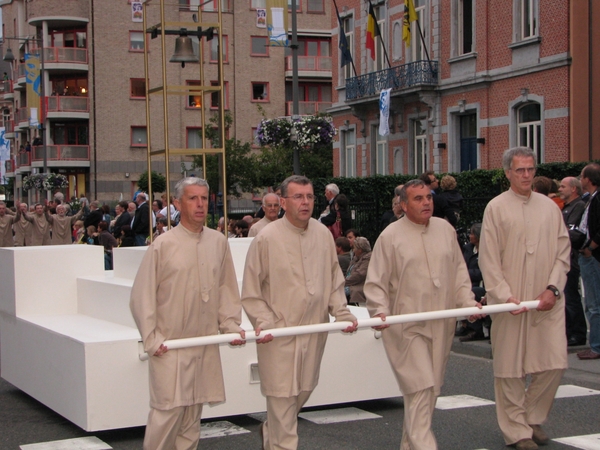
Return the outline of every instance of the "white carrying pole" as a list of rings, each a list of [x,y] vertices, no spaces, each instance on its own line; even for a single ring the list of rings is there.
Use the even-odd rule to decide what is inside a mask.
[[[358,320],[358,328],[372,327],[387,324],[386,325],[470,316],[480,314],[493,314],[497,313],[515,311],[525,307],[529,310],[538,308],[539,300],[521,302],[519,305],[511,303],[484,306],[482,309],[475,307],[460,308],[391,316],[386,317],[385,323],[378,317]],[[280,328],[268,330],[262,330],[258,336],[250,330],[246,331],[245,341],[259,340],[269,334],[275,338],[280,337],[343,330],[352,325],[349,321],[324,323]],[[197,346],[229,343],[237,339],[242,339],[239,333],[223,334],[165,341],[164,345],[170,350]],[[143,361],[149,358],[148,353],[140,353],[139,358]]]

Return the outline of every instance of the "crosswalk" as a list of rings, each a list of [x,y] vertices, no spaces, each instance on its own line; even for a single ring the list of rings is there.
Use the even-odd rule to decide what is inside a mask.
[[[304,411],[299,414],[299,418],[320,426],[324,426],[346,422],[370,420],[381,420],[384,416],[355,407],[334,407],[336,408]],[[20,450],[106,450],[114,448],[95,437],[81,438],[30,444],[20,446]],[[467,408],[484,408],[494,405],[494,401],[469,395],[440,396],[436,404],[436,409],[443,411]],[[203,422],[201,440],[208,440],[251,433],[251,431],[226,420]],[[553,441],[574,449],[587,450],[600,450],[600,433],[577,436],[563,436],[554,438]],[[575,385],[560,385],[555,398],[557,400],[600,395],[600,391]],[[248,414],[248,416],[258,422],[265,422],[267,413]],[[597,421],[600,430],[599,415],[596,411],[590,419]]]

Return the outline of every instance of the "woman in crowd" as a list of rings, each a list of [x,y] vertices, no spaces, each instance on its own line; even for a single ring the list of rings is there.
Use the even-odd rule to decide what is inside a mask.
[[[366,302],[366,300],[363,289],[366,278],[367,272],[371,257],[371,247],[369,241],[363,237],[357,237],[354,241],[353,247],[354,251],[354,256],[346,273],[345,290],[349,305],[357,306]]]

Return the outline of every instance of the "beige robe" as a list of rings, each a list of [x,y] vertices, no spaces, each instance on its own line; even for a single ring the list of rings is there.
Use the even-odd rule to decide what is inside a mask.
[[[355,321],[355,317],[348,310],[343,289],[344,281],[338,262],[334,244],[328,229],[312,218],[306,230],[294,227],[285,216],[263,229],[250,245],[246,260],[242,293],[242,303],[254,328],[268,329],[322,323],[329,323],[329,313],[339,321]],[[258,362],[262,393],[267,396],[282,397],[298,396],[301,391],[312,391],[318,383],[320,365],[328,333],[306,335],[276,338],[270,343],[257,345]]]
[[[379,236],[372,253],[364,289],[368,309],[371,316],[383,313],[388,316],[475,306],[468,271],[453,228],[446,220],[432,217],[427,226],[417,224],[404,217],[389,225]],[[454,334],[456,318],[392,325],[381,332],[385,349],[401,390],[404,394],[412,394],[432,387],[438,396],[443,383],[445,370]]]
[[[69,245],[73,243],[72,230],[72,226],[79,218],[83,216],[83,207],[75,216],[60,216],[56,214],[51,215],[47,214],[46,217],[52,228],[51,245]]]
[[[25,217],[31,224],[31,246],[50,245],[51,238],[50,237],[50,224],[47,220],[44,214],[40,215],[33,213],[25,213]]]
[[[12,225],[17,220],[16,216],[5,214],[4,216],[0,216],[0,247],[13,247],[14,243]]]
[[[29,246],[33,244],[31,243],[33,226],[21,213],[17,218],[13,225],[14,237],[14,245],[18,247],[23,246]]]
[[[266,218],[268,217],[263,217],[263,218],[254,224],[250,229],[249,234],[248,232],[248,237],[254,237],[265,227],[273,221],[270,220]]]
[[[165,340],[214,335],[221,333],[240,332],[241,306],[233,262],[226,238],[218,232],[204,227],[202,233],[193,233],[181,225],[162,235],[148,248],[136,276],[131,294],[130,308],[144,342],[144,350],[152,356]],[[225,400],[224,385],[218,344],[171,350],[159,357],[151,356],[149,360],[150,398],[151,407],[163,410],[209,402],[220,402]]]
[[[491,201],[485,209],[479,251],[479,264],[487,291],[486,296],[489,304],[505,303],[511,295],[522,301],[533,300],[545,290],[548,285],[554,285],[562,292],[566,283],[566,275],[570,267],[570,240],[560,210],[552,200],[538,193],[532,193],[529,198],[517,194],[510,189]],[[507,313],[495,315],[493,319],[492,340],[494,375],[498,377],[521,378],[526,374],[555,369],[567,369],[567,345],[566,341],[564,297],[562,294],[551,311],[533,311],[515,316]]]

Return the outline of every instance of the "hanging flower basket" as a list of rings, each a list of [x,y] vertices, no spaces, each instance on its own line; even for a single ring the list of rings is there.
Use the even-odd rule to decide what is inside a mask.
[[[68,187],[68,181],[67,177],[61,174],[49,173],[51,174],[35,174],[28,176],[23,179],[23,189],[27,191],[32,190],[39,190],[52,191],[62,189]]]
[[[333,141],[333,137],[338,133],[333,125],[330,117],[326,116],[304,116],[293,122],[288,118],[266,119],[262,120],[259,125],[257,131],[257,139],[260,146],[275,145],[289,146],[292,142],[292,131],[295,129],[297,144],[302,148],[320,145],[330,145]]]

